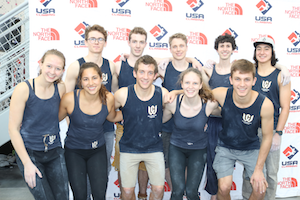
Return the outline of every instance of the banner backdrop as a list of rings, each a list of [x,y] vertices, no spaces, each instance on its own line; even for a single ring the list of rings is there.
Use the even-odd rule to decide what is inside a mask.
[[[168,39],[173,34],[178,32],[188,35],[188,57],[194,57],[204,64],[209,58],[218,62],[218,55],[214,48],[214,39],[225,32],[234,36],[238,47],[232,56],[232,60],[243,58],[253,61],[254,48],[252,43],[262,36],[272,37],[275,42],[276,55],[279,59],[279,63],[285,65],[290,71],[292,78],[292,88],[290,114],[282,136],[280,170],[278,174],[278,188],[277,197],[300,196],[300,188],[298,184],[300,180],[300,167],[298,163],[300,159],[300,85],[300,43],[300,0],[287,0],[283,1],[275,0],[253,0],[249,1],[239,0],[232,1],[226,0],[122,0],[37,0],[30,2],[30,32],[31,36],[30,67],[30,76],[34,78],[37,74],[38,62],[45,51],[51,48],[55,48],[63,52],[67,59],[67,66],[77,59],[86,55],[88,50],[84,44],[84,31],[86,26],[96,24],[103,26],[108,31],[108,42],[102,56],[116,62],[122,53],[129,53],[129,48],[127,43],[130,30],[136,26],[142,26],[148,33],[147,43],[144,53],[157,57],[170,57]],[[241,198],[242,174],[243,166],[237,163],[235,169],[231,195],[233,199]],[[120,191],[118,187],[117,173],[112,169],[110,174],[107,195],[107,199],[119,199]],[[209,199],[209,195],[203,190],[204,178],[198,192],[202,199]],[[164,199],[169,199],[170,195],[169,188],[166,184]],[[65,136],[66,124],[62,122],[62,140]]]

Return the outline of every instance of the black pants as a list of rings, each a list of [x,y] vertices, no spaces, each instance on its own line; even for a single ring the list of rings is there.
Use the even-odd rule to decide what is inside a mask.
[[[70,185],[73,192],[74,200],[86,200],[87,194],[87,174],[88,174],[92,191],[92,195],[94,200],[105,200],[108,179],[107,170],[107,162],[106,149],[105,145],[103,145],[96,149],[70,149],[65,146],[65,156],[66,162],[69,178]]]

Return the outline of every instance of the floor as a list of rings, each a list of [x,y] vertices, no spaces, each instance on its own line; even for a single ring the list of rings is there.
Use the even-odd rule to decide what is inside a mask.
[[[9,167],[0,167],[0,199],[3,200],[34,200],[33,196],[32,196],[27,187],[19,170],[17,166],[13,166]],[[300,200],[300,197],[290,197],[292,198],[278,199],[279,200]]]

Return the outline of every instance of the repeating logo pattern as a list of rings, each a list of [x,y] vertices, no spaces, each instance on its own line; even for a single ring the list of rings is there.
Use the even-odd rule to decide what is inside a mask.
[[[300,93],[296,90],[294,88],[291,92],[291,101],[294,105],[300,98]]]
[[[283,153],[287,158],[291,160],[298,152],[298,149],[297,149],[291,145],[290,146],[286,148],[283,152]]]
[[[40,0],[40,4],[41,2],[46,8],[47,6],[47,5],[53,0]]]
[[[166,29],[160,25],[158,23],[158,25],[153,27],[150,31],[150,32],[157,40],[158,41],[159,41],[168,33]]]
[[[203,6],[204,3],[200,0],[188,0],[186,3],[192,8],[195,13],[201,6]]]
[[[155,0],[152,2],[146,2],[145,5],[146,7],[150,7],[150,10],[153,11],[167,11],[171,12],[173,10],[172,5],[170,2],[171,1],[165,0]]]
[[[237,32],[232,29],[233,28],[229,28],[221,35],[225,35],[226,33],[234,37],[235,38],[239,37],[238,36]]]
[[[119,6],[122,7],[130,0],[116,0],[116,4],[117,2]]]
[[[283,178],[283,180],[278,182],[278,184],[280,187],[281,188],[293,188],[298,187],[298,182],[296,178],[290,177],[285,177],[287,178]]]
[[[272,7],[272,5],[266,0],[261,0],[256,6],[262,13],[264,16]]]
[[[85,30],[87,26],[89,26],[87,23],[83,22],[79,24],[75,29],[76,32],[84,39],[85,39]]]
[[[221,7],[218,7],[218,11],[222,11],[220,12],[224,15],[243,15],[243,11],[242,7],[238,4],[234,3],[226,3],[225,6]]]

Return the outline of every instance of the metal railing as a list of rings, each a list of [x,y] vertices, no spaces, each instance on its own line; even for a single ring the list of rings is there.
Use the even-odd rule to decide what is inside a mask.
[[[4,15],[0,17],[0,122],[2,126],[4,121],[8,121],[8,113],[10,101],[11,96],[16,85],[21,82],[29,78],[29,42],[30,38],[29,33],[29,11],[28,0],[25,0],[24,2],[15,8]],[[2,128],[0,136],[0,146],[4,143],[2,137],[9,133],[4,133]],[[3,128],[6,129],[7,125]]]

